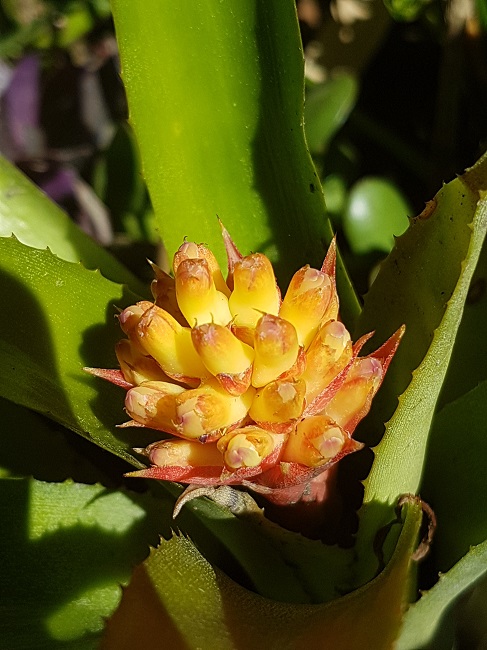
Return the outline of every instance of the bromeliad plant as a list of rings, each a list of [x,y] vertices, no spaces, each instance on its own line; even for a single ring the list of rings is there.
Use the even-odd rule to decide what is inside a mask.
[[[152,294],[111,256],[90,241],[5,161],[0,164],[1,218],[0,261],[4,302],[10,309],[0,323],[0,384],[5,432],[1,506],[2,607],[6,622],[2,632],[5,647],[92,648],[96,647],[247,648],[422,648],[437,642],[444,610],[486,570],[487,520],[477,497],[485,489],[484,440],[485,381],[469,392],[468,378],[453,392],[451,378],[460,373],[475,340],[462,316],[467,296],[482,306],[483,257],[474,277],[486,228],[487,159],[442,188],[396,243],[360,309],[339,258],[335,277],[335,252],[320,185],[307,150],[303,130],[303,68],[294,3],[288,0],[173,3],[149,0],[143,3],[114,0],[113,8],[132,121],[139,142],[144,171],[167,250],[176,251],[172,276],[156,266]],[[279,503],[325,497],[322,480],[331,464],[363,444],[374,448],[374,459],[366,478],[354,549],[344,549],[312,541],[272,524],[246,495],[230,486],[242,484]],[[439,516],[432,570],[445,572],[428,592],[415,599],[417,547],[422,515],[419,490]],[[182,489],[171,480],[200,486],[212,499],[187,499],[175,521],[171,514]],[[223,281],[218,213],[245,257],[224,232],[230,273]],[[131,477],[120,487],[129,462],[136,476],[155,478],[144,493]],[[127,390],[125,408],[137,427],[122,427],[122,385]],[[115,387],[83,372],[83,367],[113,369],[92,371],[119,385]],[[358,355],[373,330],[376,351]],[[439,393],[447,376],[444,408],[436,413]],[[432,452],[425,454],[429,432]],[[119,323],[127,337],[120,342]],[[451,353],[459,329],[459,346]]]

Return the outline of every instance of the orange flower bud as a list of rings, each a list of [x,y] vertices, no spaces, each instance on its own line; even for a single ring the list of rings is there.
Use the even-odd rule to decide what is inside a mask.
[[[275,433],[285,433],[292,429],[296,421],[301,416],[304,408],[306,384],[301,378],[297,380],[281,380],[273,381],[257,391],[250,408],[249,415],[259,426]]]
[[[327,311],[333,296],[333,286],[329,276],[321,271],[312,268],[307,265],[295,273],[291,281],[280,309],[279,315],[293,324],[297,331],[299,343],[306,349],[314,337],[321,322],[326,316],[326,320],[337,317],[328,315]]]
[[[302,377],[306,383],[306,400],[309,405],[345,367],[352,357],[352,347],[350,335],[343,324],[338,321],[329,321],[320,328],[306,352],[306,365]]]
[[[247,256],[236,262],[233,269],[233,291],[229,299],[230,309],[233,315],[233,322],[236,328],[254,328],[263,313],[278,315],[280,300],[280,295],[271,263],[265,255],[258,253]]]
[[[228,297],[230,294],[230,290],[223,277],[220,267],[216,258],[212,251],[202,244],[196,244],[192,242],[184,242],[175,254],[173,264],[174,273],[176,273],[181,262],[187,259],[202,259],[206,260],[209,269],[217,290],[223,293]]]
[[[138,385],[144,382],[151,381],[163,381],[168,380],[168,378],[157,363],[153,358],[142,354],[137,346],[127,339],[123,339],[117,343],[115,350],[116,354],[121,370],[126,381],[133,385]]]
[[[237,429],[223,436],[219,440],[217,444],[218,450],[222,453],[225,464],[230,471],[245,468],[256,467],[260,465],[264,459],[272,453],[276,446],[282,442],[282,436],[275,435],[256,426],[248,426],[243,428]]]
[[[254,334],[254,346],[255,356],[252,377],[252,386],[259,387],[276,379],[294,365],[298,356],[299,346],[297,334],[293,325],[287,321],[277,316],[266,314],[259,319]]]
[[[246,416],[250,407],[255,391],[251,388],[241,396],[231,396],[218,385],[204,384],[197,389],[187,390],[176,397],[176,417],[174,422],[177,435],[185,438],[206,440],[216,438],[223,434],[225,430],[240,423]]]
[[[144,350],[155,359],[167,375],[179,381],[185,381],[191,383],[192,378],[203,378],[209,375],[208,372],[193,346],[190,328],[182,327],[172,316],[158,306],[153,306],[146,311],[136,327],[137,340]]]
[[[346,435],[340,427],[329,418],[323,415],[318,415],[301,420],[297,425],[294,431],[290,433],[289,437],[284,446],[281,458],[283,462],[299,463],[308,467],[318,467],[328,462],[337,456],[342,450],[347,439]]]
[[[183,259],[177,267],[175,280],[176,284],[176,293],[179,306],[186,319],[191,327],[208,322],[214,322],[225,326],[232,320],[227,297],[221,292],[217,290],[206,259]]]
[[[373,357],[356,358],[343,384],[329,403],[325,406],[324,413],[345,430],[350,430],[354,428],[358,420],[362,419],[369,410],[372,399],[379,387],[383,377],[383,368],[380,360]]]
[[[209,323],[193,328],[191,333],[194,346],[205,366],[218,380],[224,389],[232,395],[239,395],[243,393],[249,388],[252,372],[252,363],[254,356],[254,352],[252,348],[236,338],[228,328],[213,323]]]

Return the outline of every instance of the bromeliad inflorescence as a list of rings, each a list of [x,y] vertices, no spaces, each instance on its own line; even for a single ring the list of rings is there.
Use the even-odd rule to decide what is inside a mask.
[[[244,485],[277,502],[292,502],[338,460],[363,446],[352,439],[353,430],[368,411],[402,336],[403,327],[375,352],[362,358],[357,355],[372,333],[352,344],[349,332],[339,320],[335,275],[336,248],[333,241],[320,271],[306,266],[295,272],[283,300],[269,258],[258,252],[243,257],[223,228],[228,260],[228,276],[226,282],[212,252],[206,246],[185,241],[174,256],[174,278],[153,264],[155,276],[151,286],[154,302],[142,301],[125,309],[118,317],[126,337],[115,348],[121,370],[88,370],[126,388],[125,408],[131,420],[122,426],[142,426],[168,433],[168,437],[136,451],[150,459],[150,467],[127,474],[203,486]]]

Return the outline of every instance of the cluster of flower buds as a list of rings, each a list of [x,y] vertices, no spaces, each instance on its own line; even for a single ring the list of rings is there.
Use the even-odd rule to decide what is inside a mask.
[[[154,302],[142,301],[125,309],[118,317],[126,338],[118,343],[116,351],[121,370],[94,370],[90,371],[126,388],[125,408],[131,420],[122,426],[144,426],[170,435],[138,451],[150,460],[150,467],[127,475],[168,480],[202,486],[244,485],[277,501],[281,492],[310,483],[344,456],[362,447],[351,436],[359,421],[366,415],[402,336],[402,328],[374,353],[361,358],[357,355],[371,333],[353,344],[348,331],[339,319],[335,275],[336,243],[331,245],[320,271],[306,266],[297,271],[282,299],[271,263],[261,252],[242,257],[226,231],[222,230],[229,262],[226,282],[213,253],[206,246],[185,241],[174,256],[172,277],[153,264],[155,276],[151,286]]]

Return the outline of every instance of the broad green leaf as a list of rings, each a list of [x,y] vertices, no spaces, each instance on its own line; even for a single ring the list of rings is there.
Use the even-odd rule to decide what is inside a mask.
[[[406,506],[406,514],[400,537],[389,565],[376,579],[357,591],[325,605],[291,605],[268,600],[243,589],[208,564],[185,537],[175,537],[161,544],[135,572],[131,584],[124,593],[121,605],[109,623],[102,646],[106,650],[135,647],[145,650],[153,647],[159,638],[166,638],[168,646],[176,650],[203,648],[222,650],[241,648],[280,650],[330,647],[339,650],[370,648],[376,650],[389,649],[397,635],[407,594],[411,554],[416,541],[422,512],[416,503]]]
[[[0,554],[2,561],[2,579],[0,583],[0,605],[2,613],[1,645],[10,650],[23,650],[27,648],[45,648],[51,650],[86,650],[98,647],[98,638],[106,619],[117,606],[121,597],[120,585],[128,582],[134,566],[146,557],[150,546],[157,542],[161,533],[169,534],[169,529],[164,530],[160,522],[167,519],[168,503],[145,496],[107,490],[101,486],[76,484],[70,481],[63,483],[45,483],[33,480],[1,479],[0,484],[0,516],[2,523]]]
[[[487,440],[485,426],[487,419],[487,381],[483,381],[480,385],[457,400],[445,406],[435,417],[428,443],[421,493],[434,510],[438,520],[438,533],[434,547],[434,551],[437,568],[442,571],[447,570],[466,553],[472,545],[478,544],[487,538],[487,519],[485,510],[478,499],[487,492],[487,476],[485,470],[485,460],[487,456]]]
[[[444,186],[423,214],[412,221],[410,228],[397,242],[395,248],[385,262],[367,297],[360,325],[362,331],[377,328],[380,339],[406,322],[406,334],[377,399],[372,417],[368,419],[369,442],[375,443],[377,435],[394,408],[397,395],[401,395],[397,408],[387,424],[385,434],[375,451],[375,460],[366,482],[358,540],[359,552],[369,553],[373,536],[383,524],[388,509],[377,505],[393,504],[400,494],[417,492],[420,480],[427,440],[439,392],[445,376],[470,283],[479,256],[487,225],[487,200],[478,198],[487,184],[487,157],[460,177]],[[360,582],[373,574],[374,559],[369,556],[370,564],[364,560],[359,562]]]
[[[408,215],[412,213],[405,199],[396,186],[386,179],[377,177],[367,177],[360,180],[351,188],[343,217],[343,228],[348,241],[353,252],[357,254],[364,254],[375,250],[387,253],[394,247],[394,237],[403,234],[408,226]]]
[[[304,67],[294,0],[245,1],[194,0],[190,3],[153,0],[137,3],[126,0],[113,0],[112,4],[131,119],[140,147],[143,169],[165,245],[171,256],[185,237],[207,243],[223,263],[223,248],[216,216],[220,217],[242,251],[261,250],[277,265],[278,277],[284,284],[302,264],[320,265],[332,232],[326,216],[322,190],[305,142],[303,123]],[[342,294],[345,316],[353,319],[358,309],[351,287],[344,280]]]
[[[446,573],[440,576],[439,580],[433,588],[423,594],[419,601],[410,606],[405,615],[403,628],[397,644],[397,650],[413,650],[439,647],[434,644],[436,634],[443,615],[453,603],[487,571],[487,540],[481,544],[472,548],[461,560]]]
[[[306,140],[312,154],[324,154],[330,140],[346,120],[355,103],[358,91],[357,81],[352,75],[343,73],[311,88],[306,93],[305,109],[304,113]]]
[[[122,336],[115,317],[117,310],[135,302],[137,298],[126,289],[105,279],[98,272],[85,270],[81,265],[59,259],[49,251],[30,248],[11,238],[0,238],[0,269],[3,301],[11,316],[0,321],[0,345],[2,360],[0,367],[0,392],[3,397],[44,414],[132,463],[136,462],[128,450],[139,437],[131,431],[130,440],[126,430],[116,429],[115,425],[123,421],[123,391],[87,375],[83,370],[84,366],[111,368],[117,366],[114,350],[115,342]]]
[[[13,234],[24,244],[37,248],[48,248],[60,258],[74,262],[80,261],[88,268],[98,268],[104,276],[114,281],[126,284],[134,291],[141,293],[147,290],[127,269],[99,246],[73,223],[66,214],[9,162],[0,156],[0,237],[9,237]]]

